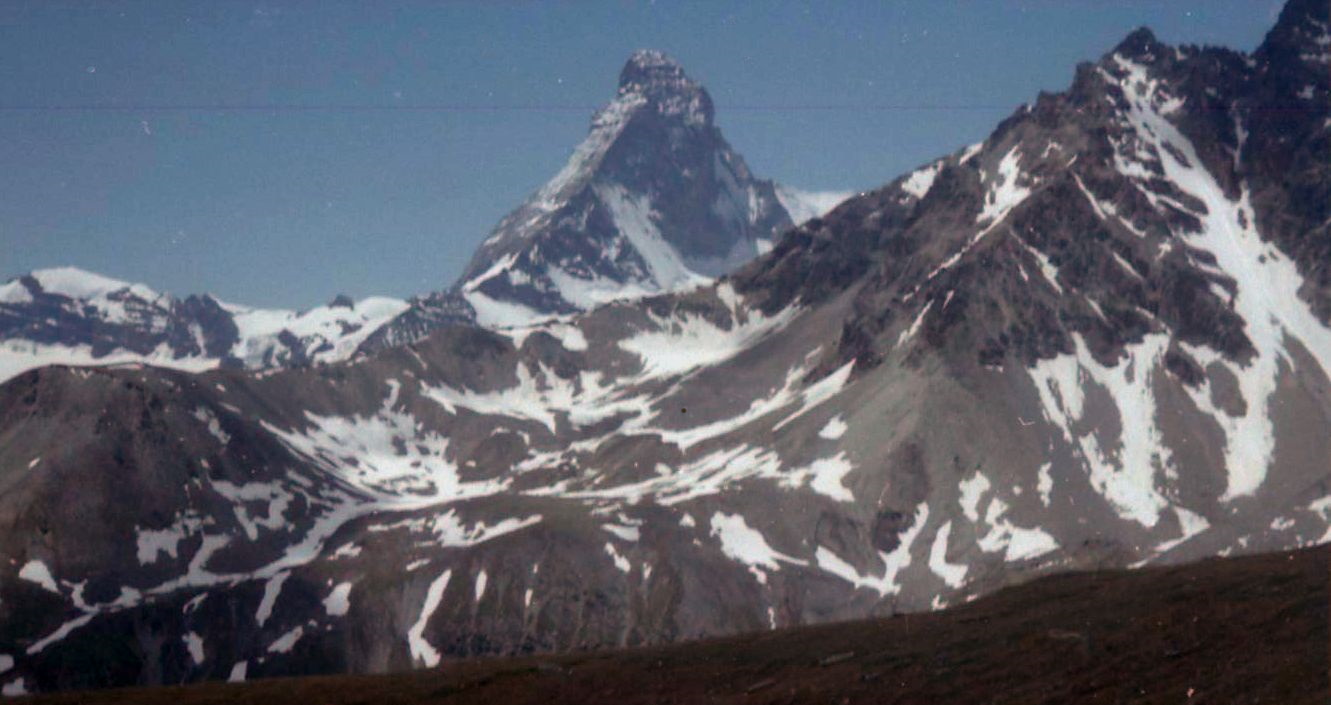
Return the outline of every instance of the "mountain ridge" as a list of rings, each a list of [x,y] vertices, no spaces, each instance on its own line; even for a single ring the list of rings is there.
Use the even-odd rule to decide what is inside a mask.
[[[263,373],[41,368],[0,385],[0,556],[0,653],[15,659],[6,677],[39,689],[434,666],[450,658],[658,644],[708,636],[941,608],[1047,572],[1168,564],[1331,541],[1330,329],[1318,310],[1327,150],[1331,44],[1325,5],[1293,0],[1258,53],[1164,46],[1135,33],[1127,47],[1077,68],[1069,91],[1041,96],[1000,123],[986,141],[931,162],[790,231],[765,255],[715,283],[498,331],[457,323],[353,362]],[[1259,138],[1249,126],[1279,115],[1282,133]]]
[[[0,297],[0,339],[6,345],[1,379],[46,362],[94,364],[143,363],[197,370],[213,366],[238,366],[257,369],[338,362],[419,339],[441,325],[470,322],[491,327],[526,325],[551,316],[568,315],[605,303],[702,285],[770,247],[771,240],[792,223],[788,208],[804,219],[818,215],[849,194],[801,191],[756,179],[719,133],[710,96],[674,59],[660,51],[641,50],[631,55],[621,71],[615,99],[594,114],[587,138],[575,149],[564,168],[496,226],[452,287],[406,300],[370,296],[360,305],[368,314],[333,315],[334,305],[300,313],[246,308],[222,303],[210,295],[190,296],[178,303],[164,300],[155,321],[122,319],[120,330],[112,330],[112,321],[76,319],[86,302],[67,301],[62,318],[48,319],[42,311],[22,309],[32,301],[17,294],[24,286],[18,278],[5,285],[13,298]],[[237,321],[259,324],[253,333],[236,329]],[[157,297],[147,286],[118,282],[119,289],[139,287]],[[74,348],[49,348],[56,340]],[[163,336],[162,328],[187,332]],[[90,281],[101,276],[88,273],[81,278]]]
[[[385,297],[369,297],[358,302],[341,295],[325,306],[302,311],[257,309],[226,303],[206,294],[178,299],[140,284],[131,284],[69,266],[34,271],[0,286],[0,381],[45,364],[101,365],[114,364],[147,364],[196,371],[220,367],[256,368],[307,365],[348,358],[366,336],[407,308],[407,303]]]
[[[616,300],[637,298],[701,285],[770,249],[772,240],[792,224],[787,203],[804,217],[820,214],[840,200],[834,192],[804,193],[755,178],[715,125],[715,110],[710,94],[664,51],[638,50],[621,69],[615,99],[594,114],[588,134],[559,173],[497,225],[447,295],[467,301],[483,326],[523,325],[551,315],[571,314]]]

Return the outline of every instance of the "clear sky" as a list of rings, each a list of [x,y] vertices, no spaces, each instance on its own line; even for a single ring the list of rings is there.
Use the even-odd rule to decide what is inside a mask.
[[[209,292],[238,303],[299,308],[324,303],[338,293],[406,296],[449,285],[496,221],[556,172],[585,133],[592,110],[612,97],[621,63],[636,48],[660,48],[674,55],[713,94],[721,129],[758,175],[805,189],[862,189],[879,185],[925,161],[986,136],[997,121],[1042,90],[1063,90],[1078,61],[1098,58],[1137,25],[1151,26],[1163,41],[1254,49],[1279,12],[1280,0],[1011,0],[860,2],[472,2],[171,0],[167,2],[0,0],[0,281],[35,268],[71,264],[178,294]]]

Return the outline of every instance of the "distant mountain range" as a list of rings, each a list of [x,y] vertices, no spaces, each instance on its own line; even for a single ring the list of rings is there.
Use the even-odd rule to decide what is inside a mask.
[[[177,299],[139,284],[132,284],[70,267],[34,271],[0,286],[0,381],[47,364],[79,365],[144,363],[188,370],[208,370],[220,364],[254,369],[278,366],[297,366],[348,359],[369,335],[407,309],[406,302],[380,296],[356,302],[341,296],[326,306],[302,312],[256,309],[224,303],[208,295]]]
[[[710,128],[710,102],[662,55],[641,52],[625,68],[619,96],[558,180],[502,223],[487,252],[433,310],[418,301],[360,342],[348,362],[262,371],[41,367],[0,384],[0,605],[0,669],[6,692],[433,666],[449,658],[659,643],[794,625],[938,609],[1047,572],[1171,563],[1329,542],[1331,535],[1331,70],[1331,21],[1325,1],[1291,0],[1256,52],[1166,45],[1139,29],[1098,61],[1077,66],[1070,87],[1018,108],[981,143],[957,150],[774,237],[791,216],[772,184],[752,179]],[[735,226],[701,243],[690,221]],[[634,295],[590,308],[615,281]],[[651,154],[680,168],[659,172],[632,155]],[[713,274],[750,255],[756,258],[708,284]],[[98,302],[99,318],[132,316]],[[528,310],[558,315],[531,324]]]
[[[218,366],[254,369],[331,363],[419,339],[441,325],[468,321],[491,327],[523,325],[603,304],[704,285],[768,249],[783,230],[827,211],[850,193],[804,192],[755,178],[715,127],[711,97],[673,59],[657,51],[636,52],[623,67],[615,99],[594,116],[590,133],[557,176],[497,225],[454,287],[404,302],[380,296],[356,303],[342,296],[326,306],[303,312],[252,309],[226,304],[206,295],[175,299],[148,288],[69,268],[36,271],[0,286],[0,381],[40,365],[144,363],[194,371]]]

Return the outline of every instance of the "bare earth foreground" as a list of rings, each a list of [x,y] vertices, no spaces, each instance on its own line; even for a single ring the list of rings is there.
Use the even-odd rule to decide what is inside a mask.
[[[491,659],[449,663],[436,669],[389,675],[272,679],[247,683],[61,694],[24,700],[39,703],[158,703],[174,705],[217,703],[868,703],[1268,703],[1284,705],[1331,702],[1328,684],[1328,583],[1331,578],[1331,546],[1292,552],[1212,560],[1186,566],[1058,575],[1010,588],[966,605],[934,613],[791,629],[673,646],[539,658]]]

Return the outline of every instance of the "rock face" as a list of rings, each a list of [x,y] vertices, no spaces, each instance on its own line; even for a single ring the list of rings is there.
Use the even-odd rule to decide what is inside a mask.
[[[1105,570],[1046,576],[942,611],[752,633],[654,648],[649,653],[627,650],[472,659],[420,671],[255,680],[245,684],[202,683],[175,688],[133,688],[49,696],[31,701],[40,705],[213,705],[220,703],[282,703],[433,705],[609,705],[706,702],[710,705],[743,705],[773,701],[787,705],[896,701],[912,703],[1002,702],[1006,705],[1043,705],[1076,695],[1106,698],[1121,696],[1149,705],[1204,699],[1207,693],[1222,693],[1225,702],[1324,705],[1331,690],[1326,665],[1331,545],[1299,550],[1221,558],[1150,570]],[[1264,648],[1253,649],[1253,634],[1260,634]]]
[[[659,51],[638,51],[622,69],[615,98],[594,115],[588,136],[576,149],[564,168],[535,194],[498,223],[451,291],[421,301],[394,327],[393,341],[413,340],[431,328],[412,324],[415,320],[432,320],[432,310],[464,302],[486,327],[521,325],[549,316],[584,311],[601,304],[701,286],[770,249],[776,236],[793,225],[791,212],[803,220],[823,213],[850,194],[799,192],[756,178],[715,126],[713,102],[705,89],[686,75],[677,61]]]
[[[88,364],[145,363],[187,370],[202,370],[220,366],[258,369],[282,366],[301,366],[349,359],[371,333],[407,309],[406,302],[376,296],[356,303],[343,295],[328,305],[303,312],[255,309],[224,303],[208,295],[177,299],[139,284],[132,284],[69,267],[36,271],[0,285],[0,382],[29,369],[51,364],[83,365]]]
[[[605,303],[700,286],[754,258],[794,223],[820,215],[850,194],[834,192],[804,192],[755,178],[715,125],[711,98],[674,60],[658,51],[639,51],[622,69],[616,98],[594,116],[590,133],[558,175],[497,225],[454,287],[403,302],[379,296],[357,303],[346,300],[305,312],[254,310],[222,303],[207,295],[175,300],[146,288],[67,268],[34,272],[0,287],[0,381],[42,364],[98,364],[135,361],[192,370],[222,365],[265,369],[335,362],[418,340],[444,325],[473,322],[489,327],[521,325]]]
[[[594,116],[589,134],[560,172],[527,202],[503,219],[474,256],[457,287],[485,324],[522,323],[547,313],[571,313],[624,297],[688,288],[730,271],[770,247],[773,238],[793,224],[770,182],[757,180],[715,127],[712,101],[705,90],[686,76],[681,66],[660,52],[642,51],[631,57],[621,73],[616,98]],[[516,306],[532,310],[527,315],[512,309]]]
[[[770,252],[718,283],[501,331],[446,324],[423,339],[350,363],[272,372],[41,368],[0,385],[0,608],[0,653],[6,687],[36,689],[431,666],[448,657],[650,643],[940,607],[1040,573],[1169,562],[1331,541],[1331,337],[1327,308],[1331,32],[1325,2],[1294,0],[1256,53],[1165,46],[1140,30],[1097,63],[1078,67],[1071,88],[1019,109],[980,144],[945,157],[788,232]],[[684,115],[708,116],[702,99],[672,104]]]

